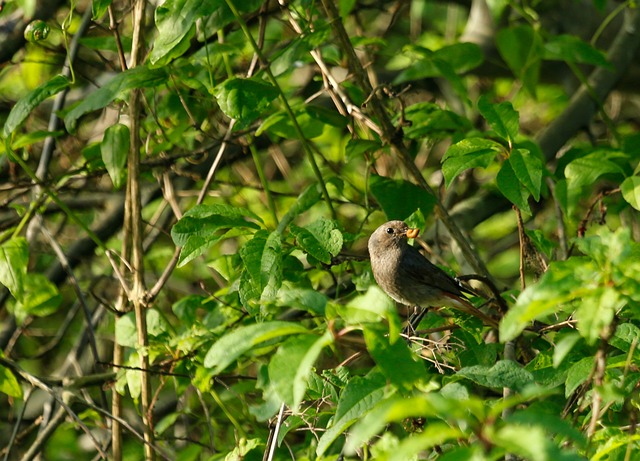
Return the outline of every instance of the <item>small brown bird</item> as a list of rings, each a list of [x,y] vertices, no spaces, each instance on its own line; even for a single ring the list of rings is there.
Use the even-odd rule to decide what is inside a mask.
[[[419,229],[409,228],[405,222],[395,220],[387,222],[376,229],[369,239],[368,246],[373,274],[379,286],[392,298],[398,302],[409,306],[432,307],[450,307],[480,318],[484,323],[493,327],[498,327],[497,321],[480,311],[465,298],[463,292],[465,288],[458,282],[428,260],[415,248],[408,243],[408,238],[418,237]]]

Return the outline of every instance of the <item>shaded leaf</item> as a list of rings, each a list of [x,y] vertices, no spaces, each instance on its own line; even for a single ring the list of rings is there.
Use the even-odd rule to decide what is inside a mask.
[[[374,370],[364,377],[355,377],[351,379],[341,394],[332,424],[322,436],[318,442],[316,453],[318,456],[322,456],[333,442],[347,429],[369,411],[388,393],[394,391],[391,389],[387,389],[386,378],[379,371]]]
[[[79,104],[74,107],[65,115],[64,122],[66,127],[69,132],[74,132],[76,127],[77,121],[82,115],[95,110],[102,109],[119,97],[122,97],[126,91],[136,88],[149,88],[158,86],[164,84],[168,78],[167,69],[163,68],[151,69],[144,66],[138,66],[118,74],[102,87],[87,95]]]
[[[284,231],[297,216],[306,211],[319,202],[321,198],[321,194],[319,186],[316,184],[311,184],[299,195],[294,204],[289,207],[289,209],[278,225],[278,232],[283,233]]]
[[[421,380],[426,378],[426,373],[421,363],[417,361],[416,355],[412,353],[405,342],[398,340],[391,343],[389,337],[385,333],[385,329],[381,328],[365,327],[364,332],[364,336],[367,349],[382,372],[387,378],[389,382],[393,384],[399,388],[410,389],[416,386]]]
[[[436,199],[428,192],[412,183],[405,180],[392,179],[372,174],[369,179],[369,186],[372,194],[384,210],[386,215],[389,220],[399,219],[404,220],[416,211],[416,209],[420,209],[424,215],[430,214],[435,205]]]
[[[527,214],[531,214],[531,212],[528,201],[530,195],[529,193],[519,180],[511,165],[508,161],[503,163],[502,167],[496,177],[496,183],[501,193],[510,201],[521,210]]]
[[[544,58],[548,60],[559,60],[581,64],[590,64],[610,69],[614,68],[607,60],[605,53],[595,48],[575,35],[568,35],[564,34],[551,36],[544,45]]]
[[[508,160],[516,176],[520,182],[533,196],[536,201],[540,200],[540,195],[544,170],[544,164],[541,158],[526,149],[517,148],[512,150]]]
[[[539,79],[540,67],[542,55],[542,41],[537,31],[532,27],[528,25],[519,25],[513,27],[500,29],[496,36],[496,43],[499,52],[516,77],[520,79],[529,93],[535,96],[537,83]]]
[[[104,163],[115,188],[119,189],[122,185],[126,170],[127,159],[129,151],[130,139],[130,134],[129,129],[126,125],[120,124],[115,124],[106,129],[101,145],[101,154]]]
[[[502,388],[506,387],[516,390],[521,390],[526,386],[535,382],[530,372],[524,369],[521,365],[514,361],[510,360],[501,360],[492,366],[477,365],[463,368],[455,375],[469,379],[482,386],[492,388]]]
[[[15,315],[21,321],[30,315],[42,317],[52,314],[57,311],[61,304],[62,298],[56,286],[43,274],[35,273],[25,278],[24,283],[24,296],[15,304]]]
[[[412,139],[421,139],[427,137],[431,139],[435,137],[445,137],[457,133],[464,133],[472,129],[471,124],[468,119],[448,110],[441,109],[438,105],[424,102],[408,106],[404,112],[405,120],[410,123],[402,129],[406,137]]]
[[[327,331],[320,337],[313,335],[302,335],[290,338],[282,344],[274,355],[269,365],[269,373],[271,384],[277,395],[296,413],[304,397],[307,387],[307,381],[313,366],[324,348],[333,342],[331,331]]]
[[[478,102],[478,108],[481,114],[495,133],[507,141],[509,145],[513,144],[519,132],[519,115],[510,102],[506,101],[494,104],[489,101],[488,97],[483,95]]]
[[[3,133],[4,137],[7,137],[16,130],[35,108],[45,100],[70,86],[70,81],[62,75],[58,75],[27,94],[17,101],[11,110],[4,124]]]

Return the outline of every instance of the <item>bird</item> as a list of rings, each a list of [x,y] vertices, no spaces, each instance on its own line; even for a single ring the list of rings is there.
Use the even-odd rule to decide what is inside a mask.
[[[464,294],[470,291],[422,255],[418,249],[408,243],[408,238],[417,238],[420,229],[410,228],[404,221],[394,220],[382,224],[371,234],[368,243],[372,271],[377,284],[393,299],[399,303],[410,306],[429,307],[447,307],[456,309],[479,318],[486,324],[494,328],[498,327],[498,322],[471,304]]]

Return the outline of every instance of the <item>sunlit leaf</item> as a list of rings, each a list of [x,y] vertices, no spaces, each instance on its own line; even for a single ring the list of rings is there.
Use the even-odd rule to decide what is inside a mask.
[[[25,281],[27,277],[28,251],[27,240],[21,237],[17,237],[6,241],[0,245],[0,283],[6,287],[16,299],[21,299],[24,293]]]
[[[637,210],[640,210],[640,177],[636,176],[632,176],[626,178],[621,184],[620,186],[623,198],[634,208]]]
[[[278,96],[278,90],[273,86],[260,79],[254,78],[248,79],[236,78],[226,80],[215,88],[214,94],[222,111],[229,117],[237,120],[239,128],[248,126],[252,122],[258,118],[265,110],[271,106],[271,102]]]
[[[210,373],[215,375],[220,373],[239,357],[259,344],[274,338],[295,334],[301,334],[309,332],[306,328],[298,324],[280,321],[268,322],[253,324],[237,328],[216,341],[206,354],[204,360],[204,366],[209,369]]]
[[[498,154],[504,152],[504,147],[494,141],[483,138],[467,138],[449,147],[443,158],[442,171],[444,175],[447,186],[461,173],[471,168],[480,167],[486,168],[495,160]]]

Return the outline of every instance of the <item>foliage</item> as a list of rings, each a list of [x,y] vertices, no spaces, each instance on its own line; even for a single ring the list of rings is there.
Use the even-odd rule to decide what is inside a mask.
[[[146,23],[123,2],[71,3],[30,25],[0,74],[1,170],[0,283],[2,287],[0,381],[2,451],[11,459],[111,459],[244,460],[429,459],[626,460],[638,457],[638,342],[640,335],[639,153],[638,112],[626,96],[625,80],[640,42],[640,13],[633,4],[595,0],[553,2],[403,2],[309,1],[170,0],[145,7]],[[366,237],[387,219],[402,219],[422,229],[437,263],[480,276],[473,303],[501,322],[495,331],[461,312],[430,308],[413,333],[402,325],[410,310],[396,305],[375,285],[366,253]],[[564,36],[577,4],[595,20]],[[29,18],[32,6],[11,2],[1,7]],[[135,61],[136,45],[145,49],[145,58]]]

